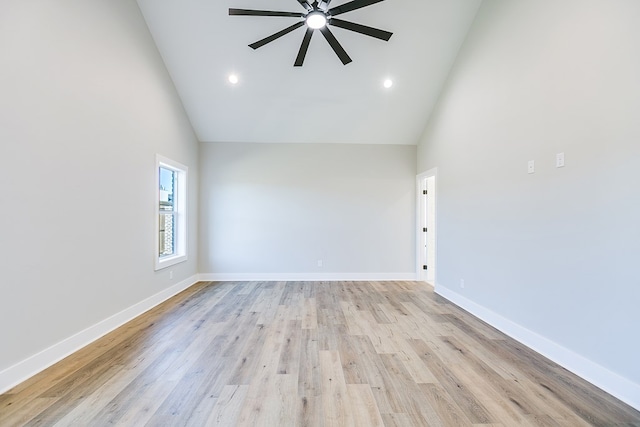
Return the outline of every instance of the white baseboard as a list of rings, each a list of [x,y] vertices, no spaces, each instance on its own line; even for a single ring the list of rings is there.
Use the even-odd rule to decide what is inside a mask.
[[[170,287],[82,331],[0,372],[0,394],[5,392],[24,381],[54,364],[138,316],[142,314],[198,282],[198,276],[195,275]]]
[[[640,410],[640,385],[633,382],[536,333],[531,331],[443,286],[438,284],[434,287],[436,293],[481,319],[507,335],[558,364],[582,378],[636,409]]]
[[[210,273],[208,274],[199,274],[200,281],[416,281],[416,273]]]

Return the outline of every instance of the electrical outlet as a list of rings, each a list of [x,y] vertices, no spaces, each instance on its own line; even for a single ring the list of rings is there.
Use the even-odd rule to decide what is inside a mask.
[[[461,288],[465,288],[465,281],[464,279],[460,279],[460,286]]]
[[[565,166],[564,157],[564,152],[560,153],[557,153],[556,156],[556,167],[559,168],[563,167]]]
[[[528,174],[532,174],[535,173],[535,162],[534,160],[530,160],[529,162],[528,160]]]
[[[323,266],[323,260],[318,260],[317,262],[317,266],[318,268],[322,268]]]
[[[169,279],[173,279],[173,271],[169,271]]]

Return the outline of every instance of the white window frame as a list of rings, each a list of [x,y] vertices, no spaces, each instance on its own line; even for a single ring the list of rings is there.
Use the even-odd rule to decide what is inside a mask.
[[[188,167],[165,157],[156,154],[155,181],[155,219],[155,271],[159,270],[187,260],[187,189]],[[174,192],[175,222],[174,227],[174,255],[159,257],[160,238],[159,233],[160,219],[160,180],[159,173],[161,167],[176,172]]]

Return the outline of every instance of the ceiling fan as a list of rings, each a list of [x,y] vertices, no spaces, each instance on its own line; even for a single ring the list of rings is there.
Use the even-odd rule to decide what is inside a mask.
[[[296,0],[304,8],[306,12],[289,12],[242,9],[229,8],[229,15],[236,16],[261,16],[302,18],[302,20],[274,34],[249,45],[255,50],[295,30],[306,25],[306,32],[302,41],[294,66],[298,67],[302,66],[314,31],[319,30],[323,35],[343,64],[347,66],[352,60],[327,26],[331,25],[386,41],[390,39],[393,33],[348,21],[335,18],[335,16],[348,12],[366,7],[385,0],[354,0],[335,7],[329,8],[330,0],[316,0],[311,3],[306,0]]]

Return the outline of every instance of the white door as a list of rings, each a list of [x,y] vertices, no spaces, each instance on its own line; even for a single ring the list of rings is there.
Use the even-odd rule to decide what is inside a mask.
[[[417,212],[418,216],[417,253],[417,272],[418,280],[425,281],[435,286],[436,274],[436,170],[434,169],[418,176],[417,182],[418,202],[418,207]]]

